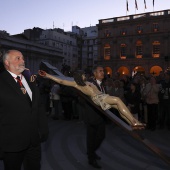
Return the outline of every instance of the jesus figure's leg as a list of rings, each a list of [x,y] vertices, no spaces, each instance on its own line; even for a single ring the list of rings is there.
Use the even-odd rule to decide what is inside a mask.
[[[140,122],[136,119],[135,119],[127,107],[122,101],[120,98],[112,96],[109,96],[105,98],[104,101],[109,104],[114,108],[118,110],[122,118],[126,120],[130,125],[134,127],[137,126],[144,126],[142,127],[146,126]]]

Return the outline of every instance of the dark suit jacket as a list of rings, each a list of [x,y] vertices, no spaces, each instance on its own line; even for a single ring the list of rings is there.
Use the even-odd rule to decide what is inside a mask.
[[[92,79],[88,82],[92,82],[95,86],[96,85],[98,89],[99,90],[101,91],[101,90],[98,84],[96,79]],[[107,93],[106,90],[106,88],[103,81],[102,81],[101,85],[104,87],[105,93]]]
[[[84,113],[84,117],[85,123],[92,124],[90,125],[95,125],[99,124],[104,123],[106,119],[105,115],[104,115],[96,108],[91,104],[87,101],[82,101],[84,102],[81,102],[81,107],[83,108],[82,110]],[[91,82],[95,85],[96,85],[99,90],[100,90],[100,88],[97,83],[96,80],[93,79],[88,81]],[[106,90],[104,87],[105,91],[106,93]],[[78,100],[80,101],[82,100]]]
[[[47,119],[45,115],[45,111],[43,106],[41,104],[39,98],[40,98],[39,94],[39,90],[35,83],[27,81],[32,91],[33,96],[32,101],[32,107],[23,95],[21,89],[17,85],[14,79],[9,72],[5,71],[0,74],[0,147],[3,151],[10,152],[17,152],[26,149],[30,145],[36,145],[40,143],[42,136],[47,135],[48,131]]]

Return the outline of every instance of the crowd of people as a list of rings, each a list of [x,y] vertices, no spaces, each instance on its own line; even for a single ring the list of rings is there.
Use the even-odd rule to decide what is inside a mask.
[[[109,85],[109,91],[110,93],[119,97],[122,99],[131,111],[134,116],[139,120],[146,123],[147,125],[147,129],[154,131],[157,128],[161,129],[164,128],[170,129],[170,107],[168,103],[170,102],[170,71],[166,70],[164,73],[162,70],[158,76],[151,75],[147,77],[139,73],[135,74],[134,77],[129,77],[125,76],[118,78],[120,79],[113,80],[112,78],[112,85],[113,86]],[[116,94],[115,92],[115,88],[117,92]],[[106,78],[106,82],[108,81]],[[106,85],[107,87],[107,82]],[[110,89],[112,88],[113,90]]]

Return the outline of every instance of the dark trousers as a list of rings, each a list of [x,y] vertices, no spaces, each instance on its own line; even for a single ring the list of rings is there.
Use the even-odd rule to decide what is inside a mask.
[[[72,102],[68,101],[70,102],[64,102],[62,103],[62,107],[64,111],[64,117],[66,120],[70,120],[72,116]]]
[[[153,131],[156,127],[156,123],[158,115],[158,104],[147,104],[147,108],[148,112],[147,115],[148,113],[148,127],[149,129],[153,129]]]
[[[35,147],[31,146],[27,149],[19,152],[4,152],[3,157],[3,159],[5,170],[21,170],[22,165],[23,163],[24,169],[25,170],[40,170],[41,151],[41,149],[40,145],[39,145]]]
[[[94,125],[88,124],[87,125],[87,130],[86,134],[87,132],[86,139],[87,149],[88,159],[90,160],[94,160],[95,158],[96,151],[100,146],[105,137],[105,124],[104,122],[102,123]]]
[[[165,123],[167,123],[169,129],[170,127],[170,104],[169,100],[166,101],[165,99],[164,101],[160,103],[160,126],[163,127],[164,127]]]
[[[60,106],[60,100],[53,100],[53,104],[55,113],[54,117],[58,118],[60,113],[61,113]]]

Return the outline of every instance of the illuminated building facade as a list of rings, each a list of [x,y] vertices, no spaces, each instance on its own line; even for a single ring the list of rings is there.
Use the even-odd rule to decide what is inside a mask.
[[[165,71],[169,67],[170,53],[170,10],[162,10],[164,11],[159,11],[132,15],[120,17],[104,19],[99,20],[98,29],[98,63],[104,66],[108,74],[114,77],[114,73],[120,73],[121,75],[125,74],[130,76],[134,72],[139,72],[143,74],[147,75],[151,74],[158,75],[160,71]]]

